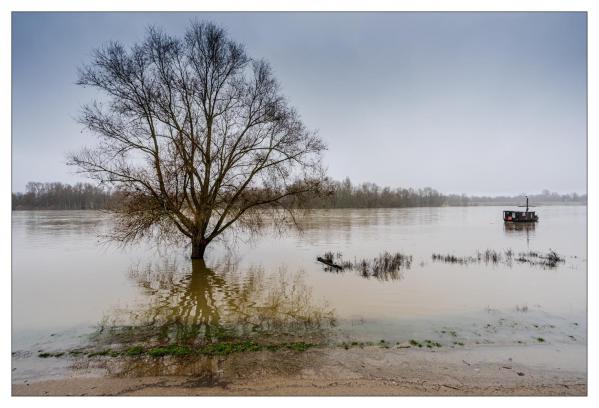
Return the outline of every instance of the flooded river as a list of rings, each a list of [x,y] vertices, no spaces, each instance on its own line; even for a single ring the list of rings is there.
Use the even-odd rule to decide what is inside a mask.
[[[300,329],[304,340],[325,326],[330,344],[358,344],[362,342],[422,345],[435,344],[446,348],[483,346],[489,344],[508,347],[544,343],[544,350],[569,350],[562,359],[572,369],[585,370],[586,358],[587,257],[586,206],[552,206],[535,208],[541,219],[535,226],[504,226],[500,207],[471,207],[341,210],[315,210],[302,218],[303,232],[267,232],[260,237],[213,244],[204,265],[190,262],[187,248],[157,248],[149,242],[125,248],[104,244],[99,236],[110,227],[110,216],[94,211],[21,211],[12,213],[12,327],[13,379],[49,377],[65,372],[69,359],[41,359],[40,353],[72,350],[90,342],[90,335],[106,327],[147,327],[151,322],[176,341],[182,336],[198,335],[209,336],[224,328],[239,327],[244,331],[292,332]],[[372,274],[359,267],[336,270],[316,261],[316,257],[332,252],[334,262],[370,265],[385,251],[411,258],[391,273]],[[560,263],[547,266],[544,259],[552,250],[560,256]],[[483,255],[488,249],[499,255],[494,261]],[[537,361],[560,359],[544,353]]]

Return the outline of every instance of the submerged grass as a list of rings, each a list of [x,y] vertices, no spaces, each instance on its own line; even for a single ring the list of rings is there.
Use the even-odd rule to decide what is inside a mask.
[[[442,347],[441,343],[435,341],[429,340],[428,339],[424,341],[424,342],[427,348],[431,348],[435,347],[439,348]]]
[[[125,354],[128,356],[138,356],[142,354],[144,354],[145,350],[143,347],[139,346],[133,346],[135,347],[131,347],[125,351]]]
[[[53,353],[49,352],[39,352],[38,355],[38,357],[43,358],[57,357],[56,358],[63,356],[65,353],[66,352],[57,352]]]
[[[251,341],[245,341],[243,342],[223,342],[208,344],[197,347],[175,344],[167,344],[153,347],[135,346],[124,349],[107,349],[84,352],[78,351],[77,356],[83,355],[89,358],[100,357],[147,357],[158,358],[168,356],[177,357],[194,356],[213,356],[215,355],[224,356],[236,353],[266,351],[277,352],[275,351],[288,350],[298,352],[303,352],[310,349],[323,346],[323,344],[300,341],[294,342],[272,343],[268,344]],[[66,354],[65,352],[53,353],[43,352],[38,354],[39,358],[60,357]],[[68,355],[73,355],[70,351]]]
[[[520,253],[516,261],[523,263],[529,263],[533,265],[540,265],[544,267],[550,268],[554,268],[559,264],[565,262],[565,258],[561,256],[551,249],[547,254],[543,254],[535,251],[531,251],[524,253]]]
[[[146,351],[149,356],[154,357],[160,357],[168,355],[175,356],[183,356],[188,355],[192,353],[192,349],[188,346],[172,345],[165,346],[152,348]]]
[[[374,346],[374,343],[369,341],[363,342],[365,341],[353,341],[349,342],[343,342],[338,345],[338,346],[348,350],[348,349],[357,347],[362,348],[369,346]]]
[[[407,343],[398,341],[393,343],[383,339],[376,343],[370,342],[357,342],[359,341],[343,342],[337,345],[342,348],[346,350],[356,347],[364,348],[366,346],[376,346],[385,349],[390,349],[393,345],[395,349],[413,348],[425,348],[429,349],[440,348],[444,346],[439,342],[428,339],[420,341],[415,339],[410,339]],[[453,342],[454,345],[459,345],[464,346],[464,343],[460,342]]]
[[[120,352],[112,350],[113,349],[106,349],[98,351],[94,351],[87,353],[87,356],[90,357],[103,356],[107,356],[116,357],[120,355]]]
[[[422,343],[418,342],[417,340],[411,339],[409,342],[411,346],[419,347],[421,348],[423,347]]]
[[[548,253],[544,254],[536,251],[522,252],[516,256],[513,250],[509,249],[504,251],[496,251],[489,248],[484,251],[477,251],[476,256],[471,256],[459,257],[452,254],[442,254],[436,253],[432,254],[432,261],[437,262],[465,265],[476,263],[495,264],[502,264],[510,266],[515,262],[520,263],[527,263],[532,266],[540,266],[544,268],[555,268],[559,264],[565,262],[565,258],[562,257],[554,251],[550,249]]]

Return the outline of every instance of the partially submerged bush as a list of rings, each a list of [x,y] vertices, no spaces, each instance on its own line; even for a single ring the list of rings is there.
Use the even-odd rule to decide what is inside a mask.
[[[554,251],[550,249],[548,253],[544,255],[537,252],[531,251],[527,253],[520,253],[517,260],[522,263],[529,263],[535,265],[540,265],[544,267],[553,268],[559,264],[565,262],[565,258],[564,258],[559,255]]]
[[[373,277],[380,280],[394,280],[401,279],[401,269],[410,269],[412,262],[412,256],[402,254],[398,252],[393,254],[386,251],[371,259],[364,259],[351,261],[343,260],[341,253],[337,253],[334,257],[332,252],[327,252],[321,257],[317,257],[317,260],[327,265],[324,269],[330,272],[334,271],[338,272],[346,270],[354,270],[358,272],[361,277],[368,278]]]

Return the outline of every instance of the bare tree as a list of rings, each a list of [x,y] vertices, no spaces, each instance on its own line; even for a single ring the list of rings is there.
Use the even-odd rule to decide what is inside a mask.
[[[95,51],[91,63],[80,69],[78,84],[100,90],[103,98],[84,107],[80,119],[83,124],[99,137],[96,148],[86,148],[70,157],[68,162],[92,178],[115,187],[124,200],[116,211],[118,218],[111,238],[125,243],[147,236],[170,240],[184,237],[192,245],[191,258],[203,258],[208,244],[233,225],[255,229],[273,216],[292,221],[294,204],[301,196],[318,191],[324,178],[320,161],[325,145],[316,134],[307,130],[296,111],[286,102],[268,64],[249,57],[241,45],[231,40],[223,29],[211,23],[197,22],[191,24],[183,38],[175,38],[155,28],[150,28],[144,41],[128,49],[115,41]]]

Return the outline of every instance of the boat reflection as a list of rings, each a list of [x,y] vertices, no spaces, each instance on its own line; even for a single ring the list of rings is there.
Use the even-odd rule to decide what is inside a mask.
[[[535,235],[536,223],[532,222],[531,223],[521,222],[522,223],[504,222],[504,231],[508,236],[521,237],[525,237],[526,239],[527,245],[529,245],[531,239],[534,239]]]

